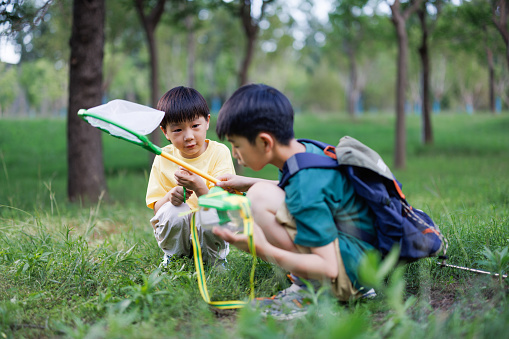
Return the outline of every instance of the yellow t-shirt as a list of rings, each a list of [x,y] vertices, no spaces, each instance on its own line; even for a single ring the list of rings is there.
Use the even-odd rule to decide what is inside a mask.
[[[182,157],[179,151],[171,144],[164,147],[164,151],[214,177],[224,174],[230,173],[235,174],[232,158],[229,150],[226,145],[213,141],[207,139],[208,146],[204,153],[198,157],[190,159]],[[153,163],[148,184],[146,198],[146,203],[148,207],[153,209],[155,203],[166,195],[173,187],[177,186],[174,174],[178,169],[178,165],[160,156],[156,156]],[[195,193],[186,201],[191,209],[198,208],[198,200]],[[203,179],[209,189],[215,185],[211,182]]]

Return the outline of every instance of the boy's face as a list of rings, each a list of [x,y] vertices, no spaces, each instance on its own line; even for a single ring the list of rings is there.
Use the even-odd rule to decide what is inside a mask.
[[[202,116],[193,120],[180,123],[176,123],[168,124],[165,128],[161,127],[161,129],[166,137],[180,152],[184,158],[196,158],[205,152],[208,144],[205,142],[206,138],[206,133],[209,127],[210,115],[206,119]]]
[[[258,137],[254,145],[249,142],[247,138],[239,136],[232,135],[228,135],[227,140],[231,143],[232,147],[232,156],[237,159],[239,164],[243,166],[248,167],[256,171],[261,170],[268,162],[266,156],[265,148],[261,140]]]

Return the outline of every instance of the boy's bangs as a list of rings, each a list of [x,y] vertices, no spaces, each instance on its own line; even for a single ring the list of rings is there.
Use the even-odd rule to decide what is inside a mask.
[[[167,124],[178,124],[190,121],[193,121],[203,116],[203,115],[196,112],[192,113],[183,112],[179,112],[177,113],[172,115],[168,117],[167,122]]]

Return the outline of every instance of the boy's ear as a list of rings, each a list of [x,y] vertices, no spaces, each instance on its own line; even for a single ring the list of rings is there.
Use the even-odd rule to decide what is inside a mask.
[[[271,134],[264,132],[260,132],[262,133],[259,133],[257,138],[265,151],[270,151],[273,149],[275,142],[274,138]]]
[[[161,126],[160,127],[160,128],[165,136],[167,140],[168,139],[169,139],[166,133],[166,129]]]
[[[206,120],[207,126],[206,130],[207,129],[208,131],[209,127],[211,115],[209,113]]]

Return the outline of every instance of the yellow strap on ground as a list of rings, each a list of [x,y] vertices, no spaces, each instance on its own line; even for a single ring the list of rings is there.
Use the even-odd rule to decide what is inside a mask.
[[[220,309],[235,309],[244,307],[250,300],[254,299],[254,277],[256,262],[256,255],[253,237],[253,223],[251,218],[249,217],[244,224],[244,232],[248,237],[248,243],[253,259],[253,263],[250,276],[250,293],[248,302],[239,300],[223,301],[211,301],[207,290],[205,274],[202,257],[201,244],[200,246],[198,234],[195,222],[195,214],[193,214],[191,222],[191,235],[193,247],[193,253],[197,276],[199,290],[204,301],[210,305]]]

